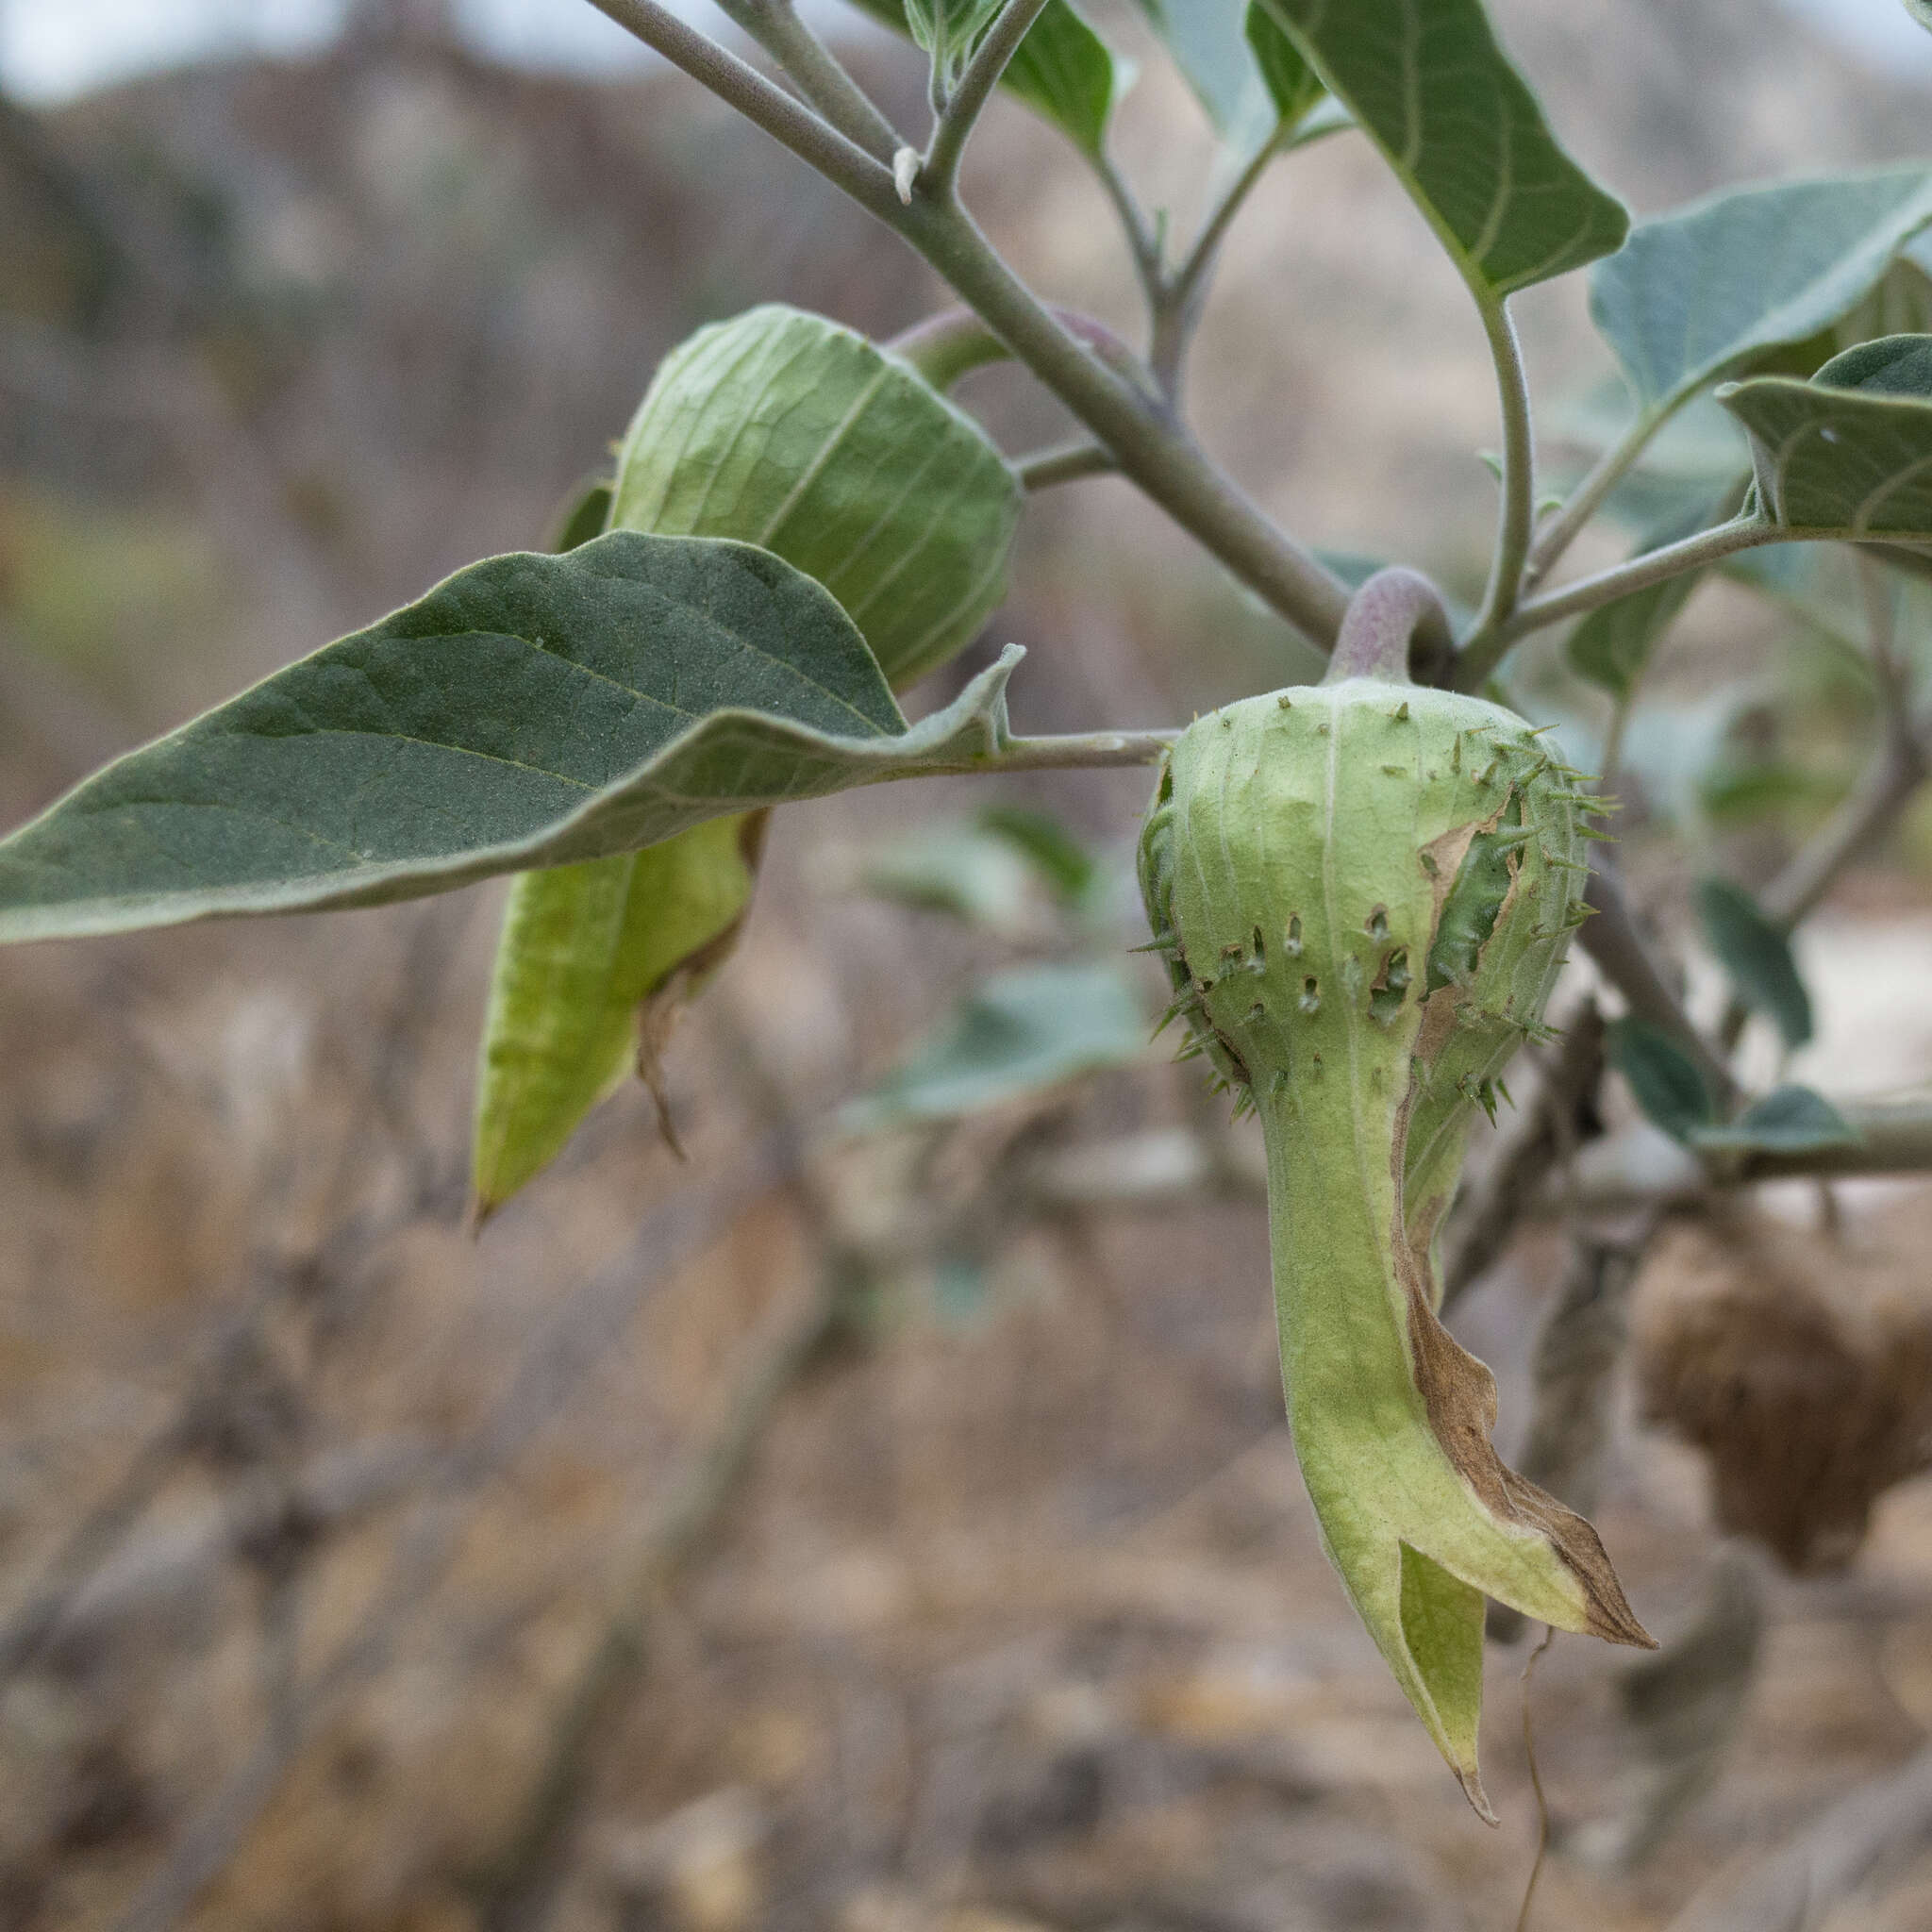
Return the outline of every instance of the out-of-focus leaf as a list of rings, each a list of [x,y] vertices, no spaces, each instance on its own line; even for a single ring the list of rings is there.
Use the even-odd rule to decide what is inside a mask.
[[[1571,633],[1565,647],[1571,668],[1622,703],[1630,698],[1656,644],[1678,616],[1702,578],[1702,573],[1684,573],[1600,607],[1584,617]],[[1649,533],[1634,554],[1640,555],[1692,534],[1718,519],[1736,497],[1728,489],[1721,495],[1706,494],[1672,521]]]
[[[1003,85],[1067,136],[1082,152],[1094,157],[1102,151],[1114,108],[1132,81],[1131,64],[1118,58],[1069,0],[1051,0],[1021,44],[1003,77]],[[905,0],[854,0],[863,10],[902,32],[908,32]]]
[[[1907,333],[1877,338],[1845,349],[1817,369],[1811,379],[1823,386],[1923,399],[1932,397],[1932,334]]]
[[[580,486],[559,512],[544,548],[554,554],[566,554],[606,531],[613,494],[612,483],[606,478],[592,480]]]
[[[631,1072],[639,1051],[639,1009],[678,977],[677,996],[691,997],[726,955],[752,893],[764,813],[713,819],[642,852],[524,874],[516,881],[506,915],[484,1029],[474,1136],[473,1189],[479,1217],[509,1198],[559,1153],[585,1116]]]
[[[398,613],[290,667],[188,725],[114,762],[0,843],[0,941],[78,936],[228,915],[283,913],[420,897],[485,876],[639,850],[709,818],[984,757],[1006,735],[1004,688],[1018,656],[1013,648],[944,709],[908,729],[863,638],[824,589],[769,552],[724,541],[647,537],[620,530],[559,558],[522,553],[474,564]]]
[[[1091,853],[1060,820],[1046,811],[1017,805],[992,805],[980,811],[977,824],[1022,853],[1063,904],[1076,905],[1086,899],[1095,885],[1099,870]]]
[[[1019,969],[986,980],[932,1037],[917,1047],[891,1074],[843,1110],[841,1123],[850,1134],[871,1134],[963,1117],[1043,1091],[1086,1074],[1128,1064],[1147,1052],[1148,1027],[1141,1007],[1122,973],[1109,962]]]
[[[1784,531],[1823,537],[1932,540],[1932,401],[1778,377],[1763,377],[1720,388],[1717,398],[1743,424],[1750,436],[1758,500],[1762,513]]]
[[[624,438],[610,525],[664,535],[737,538],[770,550],[825,587],[862,630],[889,682],[902,689],[969,643],[1004,595],[1008,559],[1024,492],[985,431],[905,364],[826,318],[770,304],[699,331],[666,358]]]
[[[1624,241],[1629,220],[1621,203],[1596,187],[1556,142],[1529,88],[1498,46],[1480,0],[1260,0],[1336,97],[1376,143],[1484,305],[1613,252]]]
[[[921,910],[940,912],[1012,941],[1041,935],[1042,908],[1035,871],[1025,856],[1009,842],[972,824],[939,823],[917,829],[867,856],[861,877],[862,886],[875,896]]]
[[[1923,26],[1932,31],[1932,0],[1902,0],[1907,13]]]
[[[1613,1022],[1607,1031],[1607,1049],[1610,1062],[1624,1078],[1642,1111],[1656,1124],[1679,1141],[1687,1141],[1697,1129],[1715,1123],[1715,1108],[1702,1072],[1679,1045],[1662,1030],[1635,1017]]]
[[[1691,1143],[1702,1151],[1732,1153],[1768,1152],[1800,1154],[1857,1144],[1860,1138],[1857,1130],[1826,1098],[1809,1088],[1793,1084],[1779,1087],[1756,1102],[1727,1124],[1695,1128],[1690,1136]]]
[[[1138,6],[1168,50],[1219,133],[1231,143],[1251,149],[1275,131],[1279,118],[1245,33],[1247,0],[1138,0]]]
[[[1863,656],[1868,623],[1857,578],[1857,554],[1839,543],[1790,543],[1764,546],[1737,554],[1720,566],[1723,575],[1744,584]]]
[[[1912,167],[1729,190],[1633,228],[1624,248],[1591,273],[1591,313],[1632,385],[1641,414],[1662,415],[1707,383],[1747,370],[1763,354],[1820,334],[1870,294],[1907,242],[1932,219],[1932,170]]]
[[[1774,1020],[1788,1048],[1802,1046],[1813,1036],[1813,1017],[1810,1000],[1793,957],[1787,933],[1766,917],[1748,890],[1728,879],[1713,876],[1700,881],[1695,897],[1706,934],[1744,1004]]]
[[[1264,0],[1248,0],[1244,30],[1250,52],[1274,105],[1279,129],[1286,131],[1307,129],[1318,108],[1324,110],[1322,118],[1336,129],[1351,125],[1344,109],[1327,96],[1325,87],[1296,45],[1267,8]]]

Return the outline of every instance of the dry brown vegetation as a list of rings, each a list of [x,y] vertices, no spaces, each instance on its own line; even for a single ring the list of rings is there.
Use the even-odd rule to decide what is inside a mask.
[[[633,1093],[477,1241],[464,1228],[468,1081],[498,898],[14,952],[0,969],[0,1926],[345,1932],[1426,1932],[1512,1924],[1535,1837],[1515,1680],[1527,1646],[1495,1646],[1486,1752],[1504,1832],[1478,1825],[1352,1618],[1319,1549],[1282,1424],[1261,1222],[1241,1145],[1190,1199],[1092,1205],[1093,1149],[1204,1119],[1191,1074],[1150,1062],[927,1140],[835,1144],[824,1122],[1009,944],[823,886],[843,848],[898,830],[906,798],[861,794],[781,814],[745,946],[671,1052],[681,1167]],[[0,803],[11,824],[100,757],[492,549],[524,545],[623,423],[658,356],[700,320],[777,295],[884,333],[930,302],[924,273],[720,110],[667,81],[605,90],[496,72],[448,49],[368,40],[316,63],[173,75],[41,117],[8,109],[0,153]],[[1630,1304],[1647,1394],[1586,1377],[1606,1416],[1597,1519],[1665,1657],[1643,1665],[1560,1643],[1532,1693],[1557,1840],[1535,1923],[1641,1931],[1693,1923],[1906,1932],[1932,1922],[1925,1764],[1932,1720],[1932,1491],[1905,1478],[1923,1459],[1932,1196],[1901,1184],[1840,1189],[1832,1234],[1803,1189],[1658,1243]],[[1196,378],[1203,432],[1315,540],[1404,552],[1466,585],[1489,509],[1470,450],[1493,437],[1479,334],[1368,158],[1336,142],[1258,204],[1240,232]],[[1590,160],[1649,208],[1738,175],[1907,151],[1924,106],[1846,72],[1757,5],[1518,4],[1499,8]],[[1042,505],[1000,634],[1034,644],[1016,699],[1029,729],[1163,722],[1307,661],[1110,482]],[[1506,1442],[1530,1426],[1534,1365],[1617,1358],[1643,1214],[1535,1224],[1457,1305],[1456,1326],[1502,1378]],[[1814,963],[1839,1063],[1924,1079],[1927,886],[1907,842],[1850,882]],[[1093,192],[1019,113],[1000,112],[972,184],[997,236],[1058,294],[1125,323],[1129,296]],[[1874,1380],[1895,1394],[1885,1442],[1818,1520],[1723,1418],[1771,1403],[1757,1440],[1830,1474]],[[1112,849],[1136,823],[1138,775],[1042,780],[1032,795]],[[1678,674],[1690,692],[1757,646],[1751,607],[1721,595],[1697,608]],[[1153,75],[1128,125],[1131,164],[1176,177],[1192,153],[1185,105]],[[1590,369],[1574,291],[1534,307],[1535,351],[1550,375]],[[1002,375],[972,392],[1014,442],[1056,433],[1047,407]],[[1537,1328],[1553,1305],[1599,1324],[1567,1358]],[[1835,1568],[1798,1580],[1719,1524]],[[1658,1424],[1725,1441],[1713,1508],[1706,1462]],[[1802,1443],[1772,1378],[1816,1385]],[[1768,1907],[1733,1894],[1759,1868],[1777,1878]],[[1762,874],[1782,854],[1763,833],[1737,855]]]

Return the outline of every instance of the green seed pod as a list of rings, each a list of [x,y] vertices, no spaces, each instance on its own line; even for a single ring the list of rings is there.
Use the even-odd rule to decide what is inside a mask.
[[[1248,699],[1195,723],[1172,750],[1140,846],[1141,891],[1191,1039],[1265,1130],[1276,1308],[1291,1428],[1327,1551],[1371,1634],[1479,1813],[1491,1819],[1477,1770],[1485,1594],[1555,1626],[1648,1646],[1591,1525],[1506,1467],[1493,1452],[1494,1378],[1441,1326],[1431,1244],[1454,1192],[1472,1114],[1524,1038],[1538,1031],[1587,877],[1574,774],[1563,772],[1518,716],[1476,698],[1412,686],[1406,671],[1409,631],[1435,593],[1413,573],[1385,572],[1357,594],[1324,683]]]
[[[664,360],[623,441],[609,527],[740,539],[770,549],[826,587],[858,625],[894,689],[903,688],[968,644],[1004,596],[1008,558],[1024,496],[1014,474],[982,429],[908,367],[852,331],[819,316],[771,304],[699,331]]]

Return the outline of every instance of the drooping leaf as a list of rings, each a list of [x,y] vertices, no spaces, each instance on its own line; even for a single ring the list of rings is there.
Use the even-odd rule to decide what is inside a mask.
[[[651,535],[752,539],[833,589],[849,605],[891,683],[905,684],[969,641],[1001,595],[1021,491],[986,436],[912,372],[852,332],[822,318],[773,305],[704,330],[667,358],[632,423],[594,525],[587,504],[573,522],[591,536],[609,518]],[[477,1093],[475,1185],[479,1210],[488,1212],[541,1170],[634,1060],[663,1104],[655,1059],[682,1006],[701,992],[735,940],[750,902],[764,814],[710,820],[646,850],[523,876],[513,892],[500,939]],[[991,858],[1027,885],[1023,862],[1000,846]],[[990,921],[987,881],[974,873],[981,890],[972,910]]]
[[[1113,109],[1131,82],[1132,68],[1113,52],[1069,0],[1051,0],[1026,36],[1004,75],[1003,85],[1067,136],[1084,153],[1095,157],[1103,150]],[[902,32],[909,32],[905,0],[854,0],[863,10]]]
[[[1757,500],[1762,514],[1782,531],[1814,537],[1932,539],[1932,401],[1779,377],[1757,377],[1719,389],[1717,397],[1743,425],[1751,440]]]
[[[916,1124],[955,1119],[1044,1091],[1088,1073],[1128,1064],[1148,1051],[1148,1027],[1141,1005],[1119,969],[1108,961],[1018,969],[991,977],[959,1004],[948,1020],[871,1091],[843,1109],[841,1124],[851,1134],[873,1134]]]
[[[1687,1141],[1697,1129],[1715,1124],[1715,1108],[1701,1070],[1670,1036],[1649,1023],[1631,1017],[1613,1022],[1607,1031],[1607,1050],[1611,1064],[1623,1075],[1642,1111],[1653,1123],[1679,1141]]]
[[[1622,365],[1644,416],[1661,416],[1706,384],[1747,370],[1767,353],[1818,336],[1871,294],[1909,239],[1932,220],[1932,169],[1911,167],[1730,190],[1634,228],[1624,249],[1591,273],[1591,312]]]
[[[908,729],[864,640],[824,589],[769,553],[741,543],[613,532],[561,558],[522,553],[474,564],[398,613],[290,667],[188,725],[113,763],[0,843],[0,941],[82,935],[230,915],[291,912],[418,897],[488,875],[639,850],[711,817],[977,759],[1005,736],[1004,687],[1018,655],[1014,648],[947,708]]]
[[[1279,119],[1245,34],[1247,0],[1137,0],[1141,9],[1168,50],[1219,133],[1231,143],[1251,149],[1274,132]]]
[[[1756,1102],[1727,1124],[1692,1129],[1690,1141],[1702,1152],[1808,1154],[1833,1147],[1857,1145],[1860,1139],[1858,1132],[1824,1096],[1802,1085],[1784,1085]]]
[[[856,333],[822,317],[770,304],[699,331],[666,358],[624,438],[610,526],[661,534],[739,538],[774,552],[826,588],[860,628],[891,684],[901,689],[968,644],[1001,600],[1024,492],[985,431],[907,366]]]
[[[1700,881],[1695,897],[1705,932],[1743,1003],[1774,1020],[1788,1048],[1802,1046],[1812,1038],[1813,1017],[1809,996],[1793,957],[1788,934],[1762,912],[1752,893],[1732,880],[1714,876]]]
[[[475,1115],[473,1191],[479,1216],[503,1204],[560,1152],[586,1115],[632,1071],[639,1050],[639,1010],[678,977],[675,997],[690,998],[727,953],[753,891],[763,813],[711,819],[644,851],[522,874],[513,889],[498,950],[484,1031]]]
[[[1597,187],[1554,140],[1533,93],[1497,44],[1480,0],[1260,0],[1355,120],[1374,140],[1484,304],[1609,254],[1623,242],[1629,222],[1622,204]]]

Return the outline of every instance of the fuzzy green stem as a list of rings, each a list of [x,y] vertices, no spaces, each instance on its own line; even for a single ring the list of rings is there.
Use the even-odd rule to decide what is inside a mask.
[[[1458,661],[1457,683],[1461,689],[1479,689],[1512,642],[1532,631],[1588,611],[1686,572],[1701,569],[1743,550],[1776,541],[1816,540],[1835,533],[1788,531],[1749,511],[1726,522],[1565,586],[1560,590],[1524,603],[1476,649],[1473,643]]]
[[[1115,456],[1124,473],[1268,605],[1324,649],[1332,642],[1348,599],[1347,586],[1274,525],[1204,453],[1163,408],[1091,354],[1012,272],[952,194],[936,197],[924,180],[916,181],[910,201],[902,201],[892,173],[761,75],[653,0],[590,0],[591,4],[808,162],[915,249],[1032,371]]]
[[[1118,466],[1110,453],[1093,441],[1076,441],[1042,451],[1015,460],[1013,466],[1023,487],[1031,494],[1070,482],[1116,473]]]
[[[1446,636],[1448,628],[1447,613],[1436,587],[1417,571],[1394,566],[1374,574],[1356,593],[1345,613],[1324,682],[1335,682],[1353,677],[1369,677],[1398,684],[1410,682],[1409,661],[1412,641],[1421,630]]]
[[[1482,653],[1517,608],[1534,523],[1534,442],[1528,385],[1519,340],[1505,301],[1482,302],[1481,316],[1494,364],[1502,415],[1503,441],[1502,494],[1492,562],[1484,603],[1471,637],[1469,654]],[[1476,683],[1462,683],[1463,690],[1476,689]]]
[[[1047,4],[1047,0],[1007,0],[1007,5],[986,33],[935,125],[919,174],[928,194],[943,199],[953,193],[967,144],[975,124],[1014,55]]]
[[[902,143],[898,133],[814,31],[798,15],[791,0],[717,0],[722,10],[774,58],[820,114],[856,145],[889,167]]]
[[[1531,548],[1524,574],[1525,587],[1533,587],[1546,576],[1674,410],[1667,409],[1641,413],[1622,438],[1599,457],[1537,537]]]

